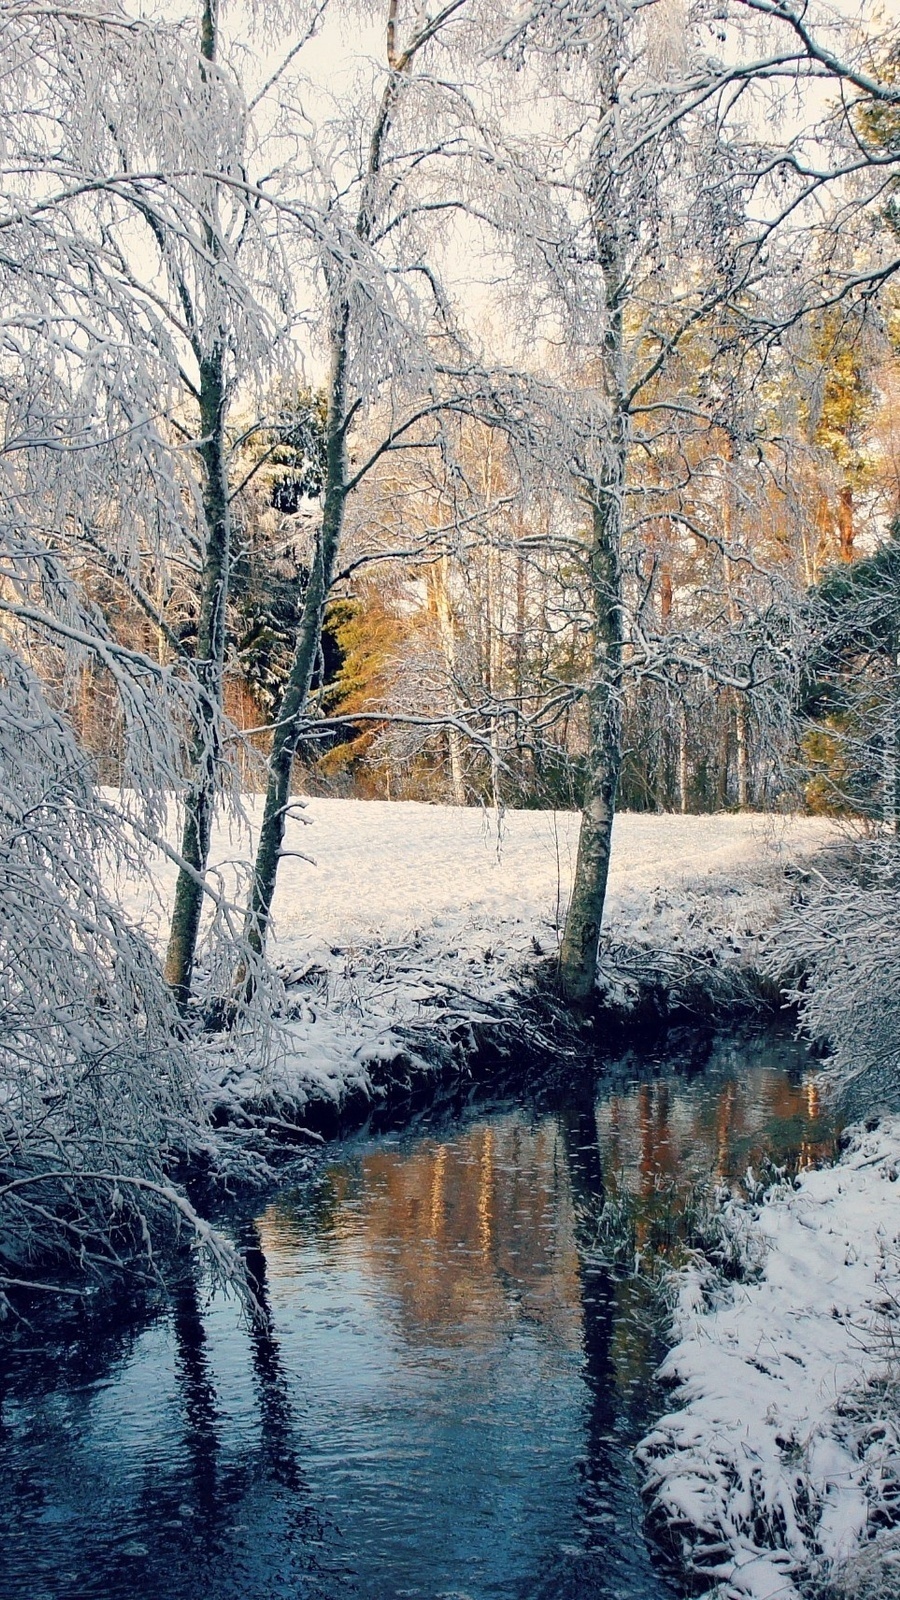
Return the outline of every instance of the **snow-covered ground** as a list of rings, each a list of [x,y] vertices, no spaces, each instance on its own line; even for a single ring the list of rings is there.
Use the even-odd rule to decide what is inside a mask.
[[[685,1568],[708,1582],[718,1600],[793,1600],[833,1583],[832,1593],[862,1593],[861,1568],[875,1569],[886,1547],[894,1550],[872,1594],[900,1595],[900,1564],[896,1539],[876,1538],[900,1517],[900,1128],[897,1118],[856,1136],[837,1166],[804,1173],[795,1186],[773,1190],[756,1212],[732,1213],[732,1225],[743,1228],[746,1255],[761,1262],[757,1280],[725,1286],[700,1265],[682,1273],[675,1321],[677,1341],[662,1370],[678,1384],[679,1409],[664,1417],[640,1447],[654,1515],[680,1541]]]
[[[289,980],[294,1012],[277,1076],[280,1096],[301,1105],[310,1093],[334,1097],[367,1085],[372,1064],[397,1054],[397,1029],[445,1026],[509,999],[512,977],[523,962],[554,953],[570,887],[577,842],[578,817],[567,813],[507,811],[498,832],[495,816],[473,808],[316,798],[289,825],[285,848],[313,858],[286,857],[280,866],[271,954]],[[611,944],[644,947],[663,967],[668,959],[684,972],[711,962],[747,963],[792,890],[786,869],[819,849],[834,832],[826,821],[747,815],[690,816],[623,814],[616,821],[606,931]],[[213,841],[213,863],[222,865],[222,888],[233,886],[233,862],[249,857],[260,803],[247,800],[249,828],[219,827]],[[131,909],[163,930],[175,869],[161,858],[154,866],[160,901],[130,885]],[[218,1067],[222,1098],[252,1096],[255,1064],[226,1054]],[[620,950],[607,955],[610,995],[623,997]]]

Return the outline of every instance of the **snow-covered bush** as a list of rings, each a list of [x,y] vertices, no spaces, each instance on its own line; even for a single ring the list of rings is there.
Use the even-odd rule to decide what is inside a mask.
[[[48,1262],[79,1275],[120,1262],[138,1246],[150,1261],[158,1225],[186,1227],[228,1274],[235,1268],[227,1248],[173,1186],[168,1171],[175,1154],[195,1147],[203,1136],[201,1111],[193,1090],[189,1059],[177,1036],[176,1019],[154,952],[104,887],[136,850],[118,812],[99,795],[67,724],[49,705],[41,685],[21,659],[0,646],[0,1313],[12,1285],[48,1285]]]
[[[868,841],[842,862],[836,858],[827,875],[813,876],[803,898],[778,933],[771,956],[773,974],[793,970],[793,993],[805,1032],[828,1051],[828,1073],[853,1115],[863,1115],[874,1107],[893,1108],[900,1100],[900,951],[900,843],[892,837]]]

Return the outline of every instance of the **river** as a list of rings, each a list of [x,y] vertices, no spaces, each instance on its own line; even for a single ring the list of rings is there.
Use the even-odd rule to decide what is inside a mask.
[[[229,1300],[186,1272],[173,1301],[97,1307],[81,1324],[34,1325],[0,1349],[0,1591],[1,1600],[383,1600],[664,1600],[680,1594],[646,1543],[632,1445],[666,1403],[653,1378],[664,1347],[658,1302],[640,1275],[601,1263],[593,1246],[598,1207],[613,1198],[629,1221],[629,1250],[677,1233],[680,1212],[696,1178],[735,1178],[767,1159],[800,1167],[828,1155],[831,1135],[808,1064],[797,1046],[779,1036],[737,1036],[696,1047],[693,1061],[626,1057],[588,1086],[444,1109],[402,1133],[360,1136],[330,1147],[314,1171],[232,1222],[262,1289],[265,1315],[252,1326]]]

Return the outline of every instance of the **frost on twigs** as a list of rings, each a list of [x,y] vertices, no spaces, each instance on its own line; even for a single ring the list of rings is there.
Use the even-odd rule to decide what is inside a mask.
[[[4,648],[0,653],[0,1170],[0,1313],[8,1309],[10,1290],[77,1290],[88,1277],[139,1259],[153,1272],[155,1246],[162,1235],[189,1238],[223,1276],[237,1282],[240,1268],[229,1246],[201,1219],[168,1175],[176,1154],[198,1149],[204,1137],[201,1111],[193,1090],[188,1055],[174,1032],[175,1019],[155,955],[141,933],[130,926],[100,880],[103,868],[125,867],[133,847],[116,811],[99,797],[72,736],[28,668]]]
[[[828,1049],[827,1075],[849,1112],[860,1116],[875,1107],[895,1109],[900,1101],[900,1011],[896,1002],[900,977],[900,850],[893,835],[865,841],[852,855],[833,853],[822,871],[811,874],[788,922],[778,930],[770,958],[772,970],[789,968],[794,974],[794,994],[805,1031]]]

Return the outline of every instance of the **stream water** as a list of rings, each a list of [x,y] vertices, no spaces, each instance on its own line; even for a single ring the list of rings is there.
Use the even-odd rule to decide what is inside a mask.
[[[0,1354],[0,1592],[2,1600],[387,1600],[661,1600],[678,1594],[643,1539],[641,1496],[629,1449],[665,1403],[652,1378],[663,1348],[655,1304],[642,1279],[602,1266],[592,1250],[593,1218],[604,1198],[616,1197],[638,1251],[654,1234],[671,1236],[695,1179],[737,1176],[766,1158],[802,1166],[828,1153],[830,1133],[802,1055],[786,1040],[733,1038],[712,1044],[699,1071],[668,1061],[626,1060],[596,1086],[540,1100],[473,1106],[427,1119],[403,1134],[356,1138],[332,1148],[316,1172],[235,1225],[263,1291],[266,1315],[251,1327],[232,1303],[186,1276],[173,1303],[94,1315],[81,1331],[43,1332],[39,1325]]]

